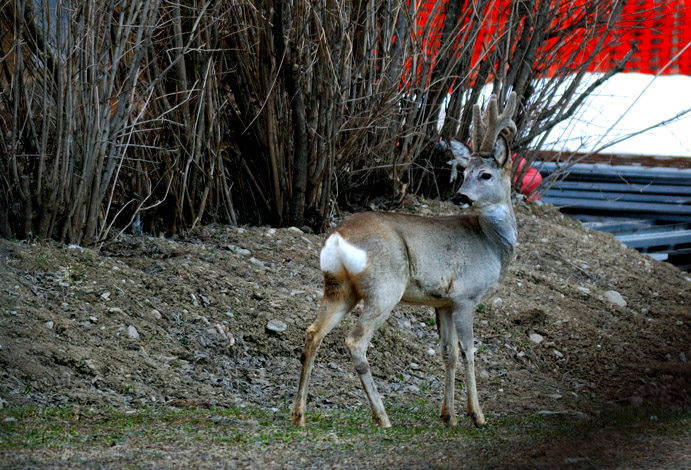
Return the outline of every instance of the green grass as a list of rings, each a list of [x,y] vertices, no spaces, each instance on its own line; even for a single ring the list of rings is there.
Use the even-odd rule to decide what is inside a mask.
[[[443,427],[437,417],[437,407],[427,402],[420,402],[410,407],[389,407],[389,415],[394,427],[383,430],[373,425],[368,410],[330,410],[308,409],[306,428],[294,428],[289,421],[289,410],[283,408],[277,412],[254,408],[171,409],[167,408],[141,408],[128,412],[114,408],[87,409],[74,407],[39,408],[33,407],[10,407],[0,410],[0,450],[51,448],[71,448],[85,446],[110,446],[122,443],[156,445],[206,445],[221,444],[242,449],[268,448],[289,443],[316,445],[322,443],[344,450],[373,446],[380,449],[408,446],[414,449],[420,445],[460,442],[477,448],[528,445],[549,442],[555,439],[584,439],[601,432],[640,434],[650,432],[671,436],[688,434],[691,427],[691,409],[643,410],[635,408],[624,408],[601,414],[593,419],[581,419],[563,415],[547,416],[526,413],[501,417],[489,416],[489,425],[481,429],[471,425],[468,417],[460,416],[458,427]]]

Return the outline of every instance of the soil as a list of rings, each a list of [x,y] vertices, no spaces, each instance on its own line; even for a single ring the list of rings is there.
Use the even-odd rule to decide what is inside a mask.
[[[317,257],[324,237],[292,228],[207,226],[192,231],[184,238],[120,236],[97,251],[76,246],[0,241],[0,406],[111,406],[125,410],[143,406],[194,407],[250,406],[274,411],[291,404],[296,386],[305,331],[316,315],[323,285]],[[548,205],[518,200],[516,210],[520,235],[515,259],[505,277],[478,305],[475,321],[477,378],[481,404],[489,420],[541,412],[591,416],[617,406],[691,408],[691,275],[625,247],[609,234],[589,231]],[[409,406],[423,399],[440,400],[444,376],[432,309],[399,305],[371,342],[368,357],[385,405]],[[312,376],[307,414],[320,410],[367,408],[367,402],[343,341],[357,316],[351,314],[323,341]],[[429,215],[453,214],[461,210],[445,202],[409,199],[397,211]],[[457,392],[459,407],[463,402],[463,373],[460,367]],[[266,327],[271,322],[285,324],[286,330],[275,332]]]

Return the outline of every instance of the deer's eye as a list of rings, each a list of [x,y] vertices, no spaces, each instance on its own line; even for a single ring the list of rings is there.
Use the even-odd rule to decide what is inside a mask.
[[[484,173],[480,174],[480,179],[485,180],[490,180],[492,178],[492,174],[490,173]]]

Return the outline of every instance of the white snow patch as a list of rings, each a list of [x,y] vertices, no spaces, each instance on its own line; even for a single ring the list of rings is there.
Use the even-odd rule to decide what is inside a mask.
[[[691,76],[677,75],[658,76],[636,73],[621,73],[613,76],[586,98],[572,117],[556,125],[550,132],[541,148],[545,150],[560,151],[567,153],[587,153],[675,157],[691,157],[691,81]],[[580,91],[584,90],[601,74],[587,74],[581,82]],[[486,85],[482,91],[482,102],[488,101],[493,85]],[[537,80],[532,84],[536,90],[549,85],[549,80]],[[562,95],[570,83],[564,82],[556,93],[555,100]],[[443,106],[438,121],[439,130],[443,124],[446,112]]]
[[[678,75],[658,76],[634,73],[614,75],[587,98],[573,117],[559,124],[550,133],[542,149],[567,152],[680,157],[691,157],[691,93],[691,77]]]
[[[320,266],[323,272],[336,273],[344,268],[349,272],[353,274],[357,274],[363,271],[367,263],[367,255],[364,250],[353,245],[346,241],[337,231],[328,237],[320,254]]]

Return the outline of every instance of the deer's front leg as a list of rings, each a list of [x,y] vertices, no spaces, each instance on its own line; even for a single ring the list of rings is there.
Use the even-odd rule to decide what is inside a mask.
[[[464,302],[455,308],[455,322],[458,335],[463,353],[465,372],[466,385],[468,394],[467,409],[468,414],[476,426],[484,426],[486,421],[479,403],[475,378],[474,357],[473,312],[475,304],[470,302]]]
[[[458,360],[458,342],[456,330],[453,319],[453,312],[451,309],[437,308],[436,313],[441,349],[442,358],[445,369],[445,377],[443,397],[441,409],[441,420],[446,425],[454,426],[458,424],[454,405],[455,381],[455,373]]]

